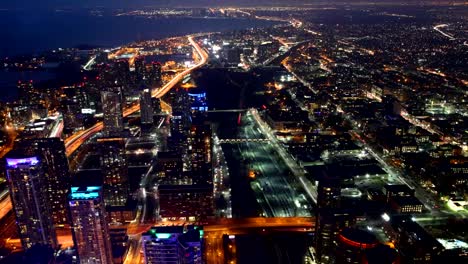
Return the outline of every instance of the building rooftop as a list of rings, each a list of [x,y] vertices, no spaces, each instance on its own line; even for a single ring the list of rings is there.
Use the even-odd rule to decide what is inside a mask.
[[[356,247],[367,248],[371,248],[377,246],[379,243],[376,237],[371,233],[364,230],[359,229],[355,228],[347,228],[342,231],[339,237],[341,241],[348,245]]]
[[[385,192],[402,193],[400,192],[407,193],[414,193],[414,190],[409,187],[408,185],[404,184],[396,184],[394,185],[387,185],[383,188],[387,191]]]
[[[86,187],[71,187],[71,191],[69,197],[70,200],[86,200],[99,198],[102,187],[98,186],[90,186]]]
[[[396,196],[391,198],[393,202],[401,206],[402,205],[423,205],[416,197],[412,196],[403,196],[405,197],[400,196]]]

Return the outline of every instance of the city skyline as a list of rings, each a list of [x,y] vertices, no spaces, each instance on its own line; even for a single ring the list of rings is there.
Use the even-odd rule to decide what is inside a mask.
[[[397,1],[379,0],[370,1],[348,0],[326,1],[320,0],[316,1],[300,0],[272,0],[274,1],[260,0],[249,1],[243,0],[204,0],[200,1],[190,0],[181,0],[177,1],[173,0],[168,1],[160,0],[136,0],[132,1],[122,0],[117,1],[113,0],[86,0],[78,2],[69,0],[45,0],[40,2],[29,0],[8,0],[0,5],[0,7],[7,8],[35,8],[39,7],[44,8],[94,8],[98,7],[111,8],[140,8],[163,7],[211,7],[234,6],[305,6],[339,4],[367,4],[380,3],[389,5],[398,3],[405,4],[463,4],[463,1],[453,1],[415,0],[401,0]]]

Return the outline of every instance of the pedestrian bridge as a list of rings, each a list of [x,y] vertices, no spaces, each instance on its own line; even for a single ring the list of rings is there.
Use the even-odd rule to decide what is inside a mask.
[[[225,143],[230,144],[242,143],[251,142],[267,142],[271,141],[269,139],[261,138],[250,138],[252,139],[246,138],[238,138],[234,139],[219,139],[218,143],[219,142],[221,144]]]

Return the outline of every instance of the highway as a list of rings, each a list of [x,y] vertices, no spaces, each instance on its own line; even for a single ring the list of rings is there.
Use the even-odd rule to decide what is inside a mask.
[[[193,71],[203,66],[207,63],[208,59],[208,55],[199,45],[195,40],[193,36],[189,36],[188,39],[190,43],[195,49],[200,59],[195,65],[179,73],[172,79],[170,81],[160,88],[157,88],[152,91],[152,97],[160,98],[168,92],[187,75]],[[66,155],[70,156],[84,143],[97,133],[103,129],[103,122],[99,122],[91,127],[85,130],[80,131],[72,135],[65,139]],[[140,107],[139,103],[135,103],[123,110],[123,116],[126,117],[138,111],[139,111]]]
[[[3,191],[1,196],[0,203],[0,219],[3,219],[12,209],[12,205],[10,197],[8,194],[8,190]]]
[[[451,40],[455,40],[456,38],[450,34],[443,32],[440,28],[448,27],[450,25],[446,24],[440,24],[435,26],[432,28],[444,36],[450,39]]]

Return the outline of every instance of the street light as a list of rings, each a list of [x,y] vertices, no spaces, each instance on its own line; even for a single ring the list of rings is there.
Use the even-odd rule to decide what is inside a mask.
[[[387,222],[391,221],[390,220],[390,216],[386,213],[382,214],[382,219]]]

